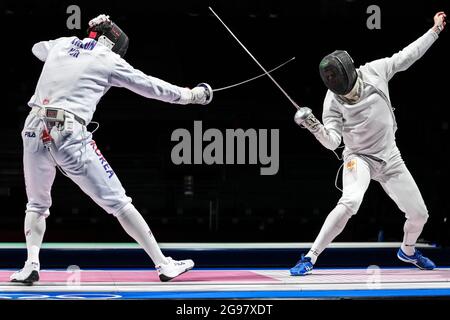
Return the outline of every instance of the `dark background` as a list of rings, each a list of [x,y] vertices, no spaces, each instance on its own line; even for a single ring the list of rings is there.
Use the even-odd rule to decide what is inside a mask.
[[[130,36],[130,47],[126,58],[132,65],[148,74],[181,86],[193,87],[200,82],[207,82],[217,88],[257,75],[261,70],[209,12],[207,6],[212,6],[253,54],[269,69],[295,55],[296,60],[273,75],[298,104],[311,107],[320,119],[325,90],[318,73],[318,64],[323,56],[338,48],[348,50],[357,65],[394,54],[416,39],[432,27],[434,14],[441,10],[449,11],[448,1],[290,1],[286,0],[170,1],[44,1],[28,2],[3,0],[0,5],[2,36],[2,112],[0,160],[0,242],[23,241],[23,222],[26,199],[22,169],[22,143],[20,133],[28,110],[27,103],[33,92],[43,64],[31,54],[31,47],[36,42],[74,34],[83,38],[88,21],[102,12],[108,14]],[[160,242],[256,242],[313,241],[327,215],[341,195],[334,185],[335,174],[340,164],[331,151],[324,149],[308,131],[300,129],[293,121],[295,110],[269,79],[264,78],[243,86],[217,93],[209,106],[179,106],[146,99],[122,89],[112,89],[100,102],[94,117],[102,125],[93,137]],[[390,92],[399,125],[397,141],[405,161],[421,190],[431,215],[423,234],[422,241],[449,245],[449,148],[448,113],[449,29],[445,31],[427,54],[407,71],[396,75],[390,84]],[[193,132],[193,120],[202,120],[204,128],[280,129],[280,169],[276,176],[259,176],[260,165],[173,165],[169,154],[175,143],[169,139],[175,128],[186,128]],[[102,211],[67,178],[58,173],[53,189],[53,205],[47,223],[46,241],[82,242],[131,241],[115,219]],[[349,223],[338,241],[402,241],[404,216],[377,183],[373,182],[358,213]],[[81,6],[82,30],[68,30],[66,9],[71,3]],[[371,3],[381,6],[381,30],[368,30],[366,9]]]

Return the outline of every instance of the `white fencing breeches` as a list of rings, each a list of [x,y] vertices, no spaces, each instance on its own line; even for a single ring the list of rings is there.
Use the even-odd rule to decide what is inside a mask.
[[[397,147],[395,147],[388,162],[380,162],[362,155],[350,155],[344,160],[343,179],[343,193],[336,208],[330,213],[310,251],[307,256],[315,260],[318,256],[334,239],[342,230],[352,215],[356,214],[363,200],[364,195],[372,179],[378,181],[386,192],[394,201],[401,211],[405,213],[406,221],[404,225],[404,232],[403,245],[410,246],[414,246],[418,239],[428,218],[428,212],[418,187],[403,161],[400,153]]]
[[[86,127],[75,121],[73,132],[60,131],[55,126],[51,131],[52,140],[51,153],[55,160],[53,160],[48,150],[44,147],[41,137],[44,124],[37,114],[31,113],[26,120],[22,134],[24,151],[23,156],[26,191],[28,199],[27,212],[35,212],[45,216],[49,216],[49,209],[52,203],[51,194],[51,188],[56,174],[55,161],[79,187],[107,212],[115,216],[119,215],[127,205],[131,205],[131,198],[127,197],[120,181],[92,139],[92,134],[87,131]]]

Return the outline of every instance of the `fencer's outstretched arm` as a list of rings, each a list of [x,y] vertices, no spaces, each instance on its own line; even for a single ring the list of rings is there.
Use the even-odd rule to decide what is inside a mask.
[[[402,50],[390,57],[373,61],[370,64],[378,73],[388,81],[398,72],[405,71],[413,64],[422,57],[425,53],[439,37],[439,33],[445,28],[446,22],[445,23],[446,15],[444,12],[438,12],[434,17],[434,26],[429,30],[425,34]]]
[[[328,92],[324,102],[323,120],[324,124],[323,124],[315,117],[310,108],[304,107],[300,108],[296,113],[294,119],[297,124],[309,130],[324,147],[331,150],[335,150],[341,144],[343,121],[342,115],[336,106],[334,106],[331,94]]]
[[[114,62],[114,64],[110,78],[110,85],[118,87],[122,87],[142,96],[170,103],[183,104],[188,104],[191,100],[191,89],[179,87],[157,78],[147,75],[141,71],[136,69],[123,59],[117,56]]]

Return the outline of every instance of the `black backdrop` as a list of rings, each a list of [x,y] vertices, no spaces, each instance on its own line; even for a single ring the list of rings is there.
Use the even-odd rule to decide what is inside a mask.
[[[208,82],[215,89],[260,73],[260,69],[207,10],[211,5],[262,64],[269,69],[295,55],[296,60],[273,75],[298,104],[311,107],[320,117],[325,90],[318,73],[318,63],[324,55],[336,49],[348,50],[357,64],[392,55],[426,32],[433,24],[432,18],[437,11],[450,9],[447,1],[282,1],[278,0],[228,1],[87,1],[54,1],[29,2],[1,1],[3,74],[0,164],[0,241],[23,241],[23,221],[26,199],[22,169],[22,144],[20,134],[28,109],[27,104],[39,76],[42,63],[33,56],[30,49],[35,42],[74,34],[82,38],[89,19],[101,13],[107,13],[125,30],[131,39],[126,60],[146,73],[181,86],[193,86],[200,82]],[[122,89],[112,89],[101,101],[93,119],[102,123],[94,138],[160,242],[313,241],[326,216],[341,196],[333,185],[340,163],[331,152],[322,147],[308,132],[297,127],[293,121],[295,110],[268,78],[216,94],[211,105],[185,107],[149,100]],[[423,234],[423,241],[449,244],[449,169],[447,156],[449,151],[448,112],[449,31],[446,30],[425,56],[406,72],[396,75],[390,84],[390,92],[399,125],[397,140],[405,161],[421,190],[430,212],[430,218]],[[202,120],[204,128],[280,129],[280,170],[276,176],[260,176],[258,165],[173,165],[169,155],[174,144],[169,139],[175,128],[192,129],[194,120]],[[58,173],[53,190],[53,203],[45,241],[125,241],[129,240],[116,221],[101,210],[68,179]],[[401,241],[404,217],[377,183],[372,182],[358,215],[354,217],[338,241]],[[75,3],[81,8],[82,30],[66,29],[67,7]],[[366,27],[367,7],[375,3],[381,7],[381,30],[370,30]]]

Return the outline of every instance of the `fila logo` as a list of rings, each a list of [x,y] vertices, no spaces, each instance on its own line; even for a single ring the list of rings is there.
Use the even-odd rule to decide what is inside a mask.
[[[36,137],[36,133],[32,131],[26,131],[25,133],[25,137],[34,138]]]

